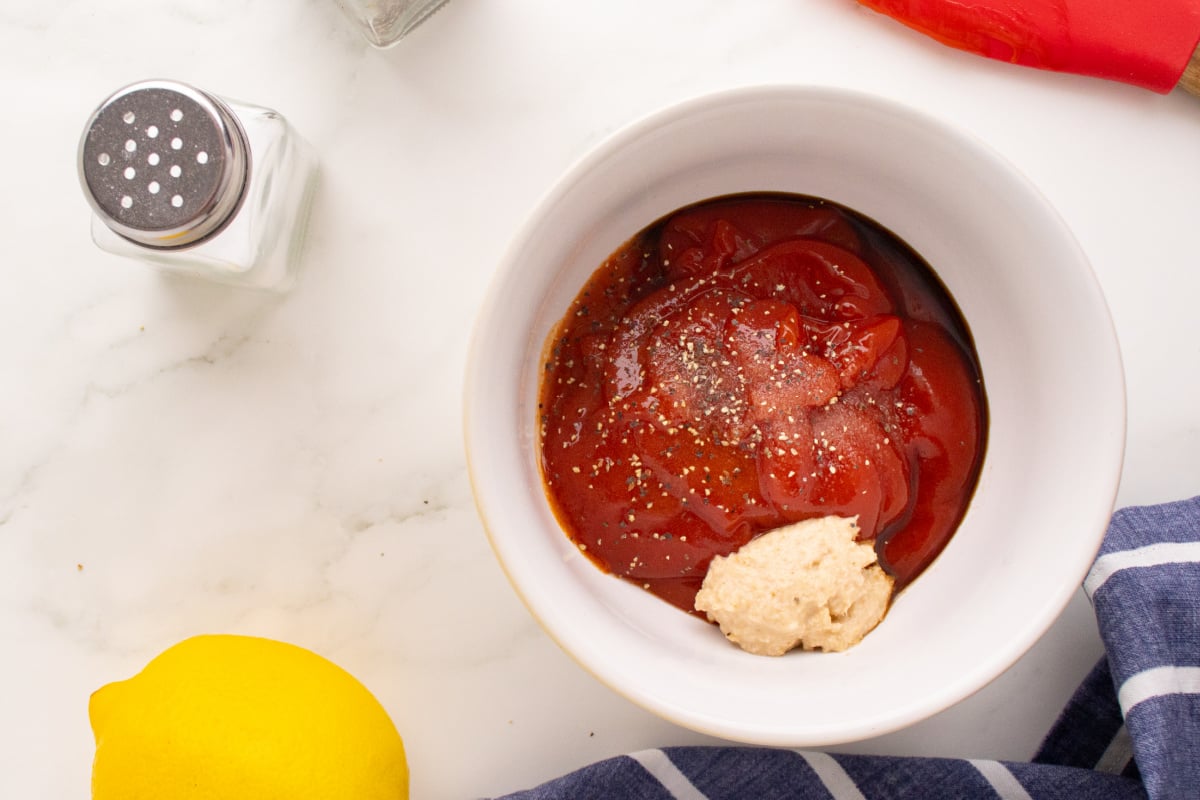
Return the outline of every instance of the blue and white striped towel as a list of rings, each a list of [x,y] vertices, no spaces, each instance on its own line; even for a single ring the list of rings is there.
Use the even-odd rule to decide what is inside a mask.
[[[503,800],[713,800],[752,798],[756,800],[893,800],[897,798],[996,798],[1027,800],[1074,798],[1102,800],[1200,798],[1200,499],[1124,510],[1115,513],[1100,553],[1083,586],[1094,606],[1107,654],[1079,688],[1031,762],[842,755],[747,747],[680,747],[649,750],[602,761],[535,788],[506,796]]]

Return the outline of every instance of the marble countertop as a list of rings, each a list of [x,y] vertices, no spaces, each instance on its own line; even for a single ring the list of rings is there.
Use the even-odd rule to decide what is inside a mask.
[[[0,149],[5,161],[0,223],[5,247],[0,315],[0,797],[85,798],[93,747],[87,716],[87,696],[103,683],[130,676],[162,649],[194,633],[231,631],[279,638],[314,649],[358,675],[384,703],[407,742],[415,798],[459,798],[511,792],[609,755],[660,745],[715,742],[651,716],[599,684],[556,647],[527,614],[494,560],[471,502],[460,432],[462,369],[471,322],[507,241],[558,174],[606,134],[666,104],[711,90],[760,83],[805,83],[868,90],[932,113],[983,139],[1025,172],[1058,209],[1090,257],[1111,305],[1125,359],[1130,415],[1120,505],[1175,500],[1200,492],[1200,327],[1195,313],[1200,277],[1195,235],[1200,214],[1200,99],[1012,67],[946,49],[846,0],[770,0],[749,4],[701,0],[454,0],[393,50],[371,50],[330,0],[113,0],[103,3],[8,0],[0,12]],[[93,106],[119,86],[148,77],[171,77],[282,111],[320,152],[322,168],[300,283],[284,297],[249,293],[165,276],[94,248],[75,166],[77,139]],[[1102,649],[1082,594],[1026,657],[978,695],[915,727],[841,750],[1025,759]]]

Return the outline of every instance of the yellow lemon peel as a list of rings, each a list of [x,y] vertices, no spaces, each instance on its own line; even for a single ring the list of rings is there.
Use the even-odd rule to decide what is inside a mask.
[[[96,742],[91,791],[94,800],[290,800],[407,800],[408,772],[402,739],[384,708],[362,684],[342,668],[306,649],[268,639],[228,635],[192,637],[164,651],[133,678],[104,686],[91,696],[89,713]]]

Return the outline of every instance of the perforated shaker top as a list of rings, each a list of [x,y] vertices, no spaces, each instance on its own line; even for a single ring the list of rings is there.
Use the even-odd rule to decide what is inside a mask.
[[[251,162],[245,135],[233,112],[218,99],[185,84],[166,81],[145,81],[117,91],[94,112],[79,144],[80,174],[88,200],[101,219],[115,232],[138,243],[157,248],[189,246],[221,229],[238,211]]]

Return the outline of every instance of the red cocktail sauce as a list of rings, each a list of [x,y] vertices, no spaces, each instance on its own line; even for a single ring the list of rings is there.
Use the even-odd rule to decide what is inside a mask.
[[[548,341],[539,397],[542,468],[548,495],[566,533],[597,565],[690,612],[712,556],[729,554],[762,532],[813,516],[857,514],[864,539],[874,539],[882,564],[902,588],[923,570],[951,538],[974,489],[982,456],[986,415],[980,374],[968,332],[949,296],[925,263],[895,236],[863,216],[825,200],[791,195],[740,195],[699,203],[652,224],[616,252],[594,273]]]

